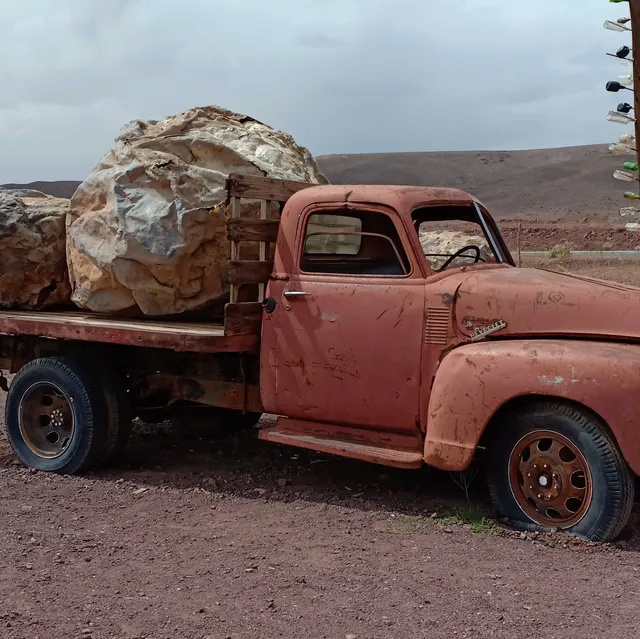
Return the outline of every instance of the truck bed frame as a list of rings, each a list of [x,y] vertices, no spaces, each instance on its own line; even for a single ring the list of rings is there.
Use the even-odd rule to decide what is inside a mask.
[[[51,339],[70,340],[166,349],[183,352],[187,351],[200,353],[247,352],[257,352],[259,340],[258,335],[226,336],[222,323],[197,323],[174,321],[159,321],[151,319],[124,319],[78,312],[66,312],[0,311],[0,335],[29,336]]]

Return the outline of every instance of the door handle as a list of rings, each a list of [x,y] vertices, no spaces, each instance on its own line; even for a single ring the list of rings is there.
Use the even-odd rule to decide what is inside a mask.
[[[295,298],[306,297],[311,296],[311,292],[297,291],[285,291],[284,293],[284,297],[287,298]]]

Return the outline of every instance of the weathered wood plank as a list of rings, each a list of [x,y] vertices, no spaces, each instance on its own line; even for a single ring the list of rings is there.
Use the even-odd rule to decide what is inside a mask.
[[[275,242],[277,237],[278,230],[280,222],[278,220],[258,219],[249,219],[239,218],[237,219],[230,219],[227,223],[227,236],[229,240],[233,242],[244,241],[271,242]]]
[[[267,281],[272,272],[273,264],[271,261],[250,260],[236,261],[227,261],[227,279],[228,283],[234,285],[241,284],[262,283]]]
[[[260,219],[262,221],[267,221],[269,209],[271,202],[267,200],[261,200]],[[259,244],[259,260],[264,262],[267,258],[267,253],[268,241],[261,241]],[[265,283],[260,283],[258,289],[258,301],[262,301],[265,297],[266,285]]]
[[[241,203],[240,198],[234,197],[230,197],[231,219],[235,219],[240,218],[241,208]],[[237,261],[240,256],[240,244],[236,241],[232,241],[230,247],[230,257],[232,261]],[[230,301],[233,303],[237,301],[238,294],[238,290],[236,286],[232,284],[230,287]]]
[[[263,311],[261,302],[251,302],[245,303],[226,304],[224,311],[224,331],[226,336],[233,336],[260,335]]]
[[[311,187],[316,185],[312,183],[275,179],[271,178],[250,176],[239,174],[230,174],[226,182],[227,198],[229,202],[234,197],[254,199],[274,200],[280,202],[285,202],[295,193],[303,189]]]

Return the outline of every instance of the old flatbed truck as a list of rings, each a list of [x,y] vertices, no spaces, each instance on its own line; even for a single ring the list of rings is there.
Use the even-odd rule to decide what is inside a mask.
[[[258,430],[261,439],[392,466],[415,469],[424,464],[452,471],[464,471],[482,449],[490,493],[498,514],[520,529],[561,529],[591,540],[611,540],[625,527],[632,507],[635,477],[640,471],[640,289],[539,270],[517,268],[491,216],[479,201],[459,190],[394,186],[321,186],[233,175],[228,178],[228,232],[232,256],[227,269],[231,292],[222,323],[113,318],[73,312],[0,312],[0,369],[16,374],[9,387],[7,377],[0,377],[6,396],[6,427],[13,450],[23,464],[44,471],[79,473],[114,457],[127,442],[132,416],[205,407],[205,414],[231,428],[256,423],[262,412],[278,415],[276,423]],[[424,226],[472,224],[491,257],[475,244],[444,255],[425,255],[418,235]],[[260,202],[259,215],[243,216],[242,201]],[[246,259],[248,245],[254,248],[252,259]]]

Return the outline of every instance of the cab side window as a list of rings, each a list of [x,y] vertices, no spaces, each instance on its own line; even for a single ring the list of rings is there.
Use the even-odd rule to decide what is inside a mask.
[[[411,270],[410,263],[392,219],[384,213],[368,211],[356,212],[339,209],[310,215],[306,223],[303,251],[300,268],[303,272],[314,273],[383,276],[404,276],[409,274]]]

